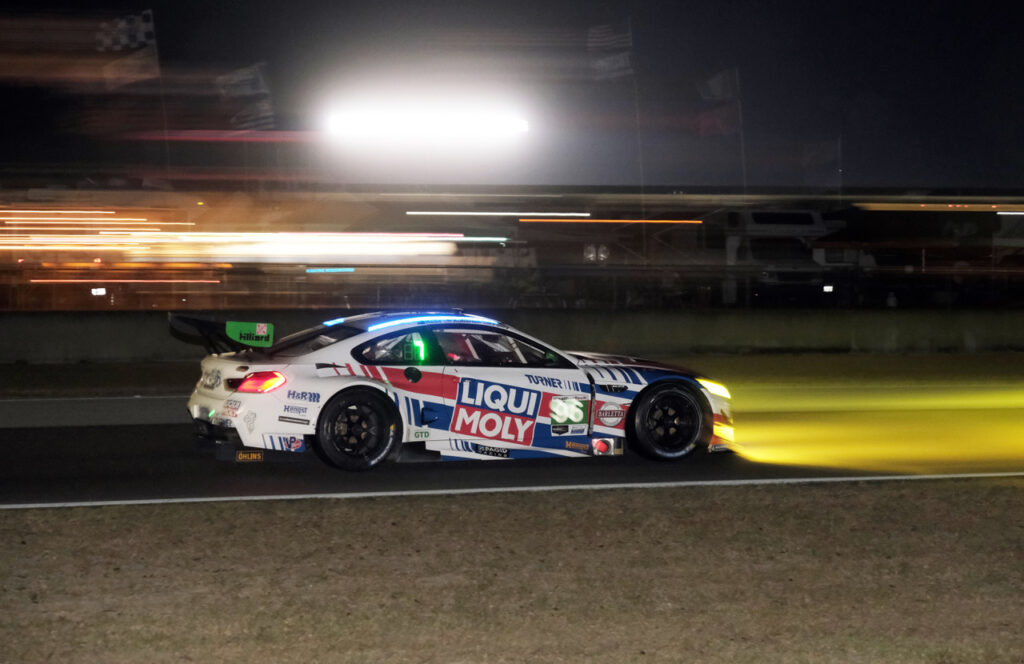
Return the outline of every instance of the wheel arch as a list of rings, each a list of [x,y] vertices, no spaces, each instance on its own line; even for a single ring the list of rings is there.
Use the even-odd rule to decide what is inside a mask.
[[[632,400],[626,414],[625,437],[627,446],[632,445],[634,436],[633,423],[636,409],[646,396],[655,390],[667,386],[678,385],[688,388],[698,396],[705,420],[709,422],[713,431],[713,423],[714,411],[704,389],[694,377],[679,375],[670,375],[659,378],[645,386]]]
[[[330,394],[319,411],[314,426],[314,432],[311,436],[314,451],[326,462],[331,463],[321,449],[317,438],[327,405],[340,396],[349,392],[368,389],[378,393],[387,410],[391,415],[399,428],[396,443],[393,450],[383,460],[397,461],[403,443],[407,425],[401,412],[383,384],[378,381],[368,380],[358,380],[347,384]]]
[[[321,419],[328,403],[343,393],[360,389],[369,388],[381,393],[381,395],[388,404],[388,408],[391,413],[401,425],[403,435],[407,424],[404,419],[400,410],[395,403],[386,387],[382,382],[369,379],[358,379],[353,381],[347,382],[329,394],[324,400],[324,404],[317,414],[317,418],[314,424],[314,432],[318,431]]]

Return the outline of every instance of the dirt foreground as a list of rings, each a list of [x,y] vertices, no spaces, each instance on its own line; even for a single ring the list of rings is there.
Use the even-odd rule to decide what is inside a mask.
[[[633,662],[1024,662],[1024,480],[991,480],[473,495],[465,496],[0,511],[0,662]]]

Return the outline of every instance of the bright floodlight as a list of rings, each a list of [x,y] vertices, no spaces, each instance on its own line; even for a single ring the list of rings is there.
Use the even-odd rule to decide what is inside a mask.
[[[471,147],[481,144],[499,143],[515,139],[529,132],[529,124],[522,114],[498,104],[467,101],[463,99],[449,98],[435,100],[423,99],[395,98],[364,102],[355,102],[344,105],[328,115],[326,125],[328,135],[347,144],[377,147],[396,146],[401,147],[428,146]]]

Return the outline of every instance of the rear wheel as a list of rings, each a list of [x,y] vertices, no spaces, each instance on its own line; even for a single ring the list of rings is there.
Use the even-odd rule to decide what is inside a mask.
[[[703,396],[685,385],[673,384],[655,387],[644,393],[630,410],[627,433],[629,441],[640,454],[656,460],[674,460],[698,452],[706,451],[713,432],[713,417],[709,406]]]
[[[340,392],[326,404],[319,417],[316,435],[316,448],[322,458],[336,467],[351,471],[361,471],[370,469],[385,460],[398,445],[401,438],[401,422],[394,410],[392,402],[379,392],[368,388],[358,388]]]

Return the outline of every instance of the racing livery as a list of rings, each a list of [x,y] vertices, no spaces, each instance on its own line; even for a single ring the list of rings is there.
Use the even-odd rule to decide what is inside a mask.
[[[170,314],[171,333],[188,341],[205,344],[210,354],[201,361],[201,376],[187,405],[200,439],[234,455],[235,460],[259,460],[313,451],[329,464],[348,470],[367,470],[388,459],[405,460],[425,457],[480,460],[620,455],[626,445],[649,458],[674,460],[698,451],[725,451],[733,440],[730,394],[723,385],[688,370],[626,356],[561,351],[497,321],[457,310],[453,312],[375,313],[335,319],[272,343],[273,326],[266,323],[224,323]]]

